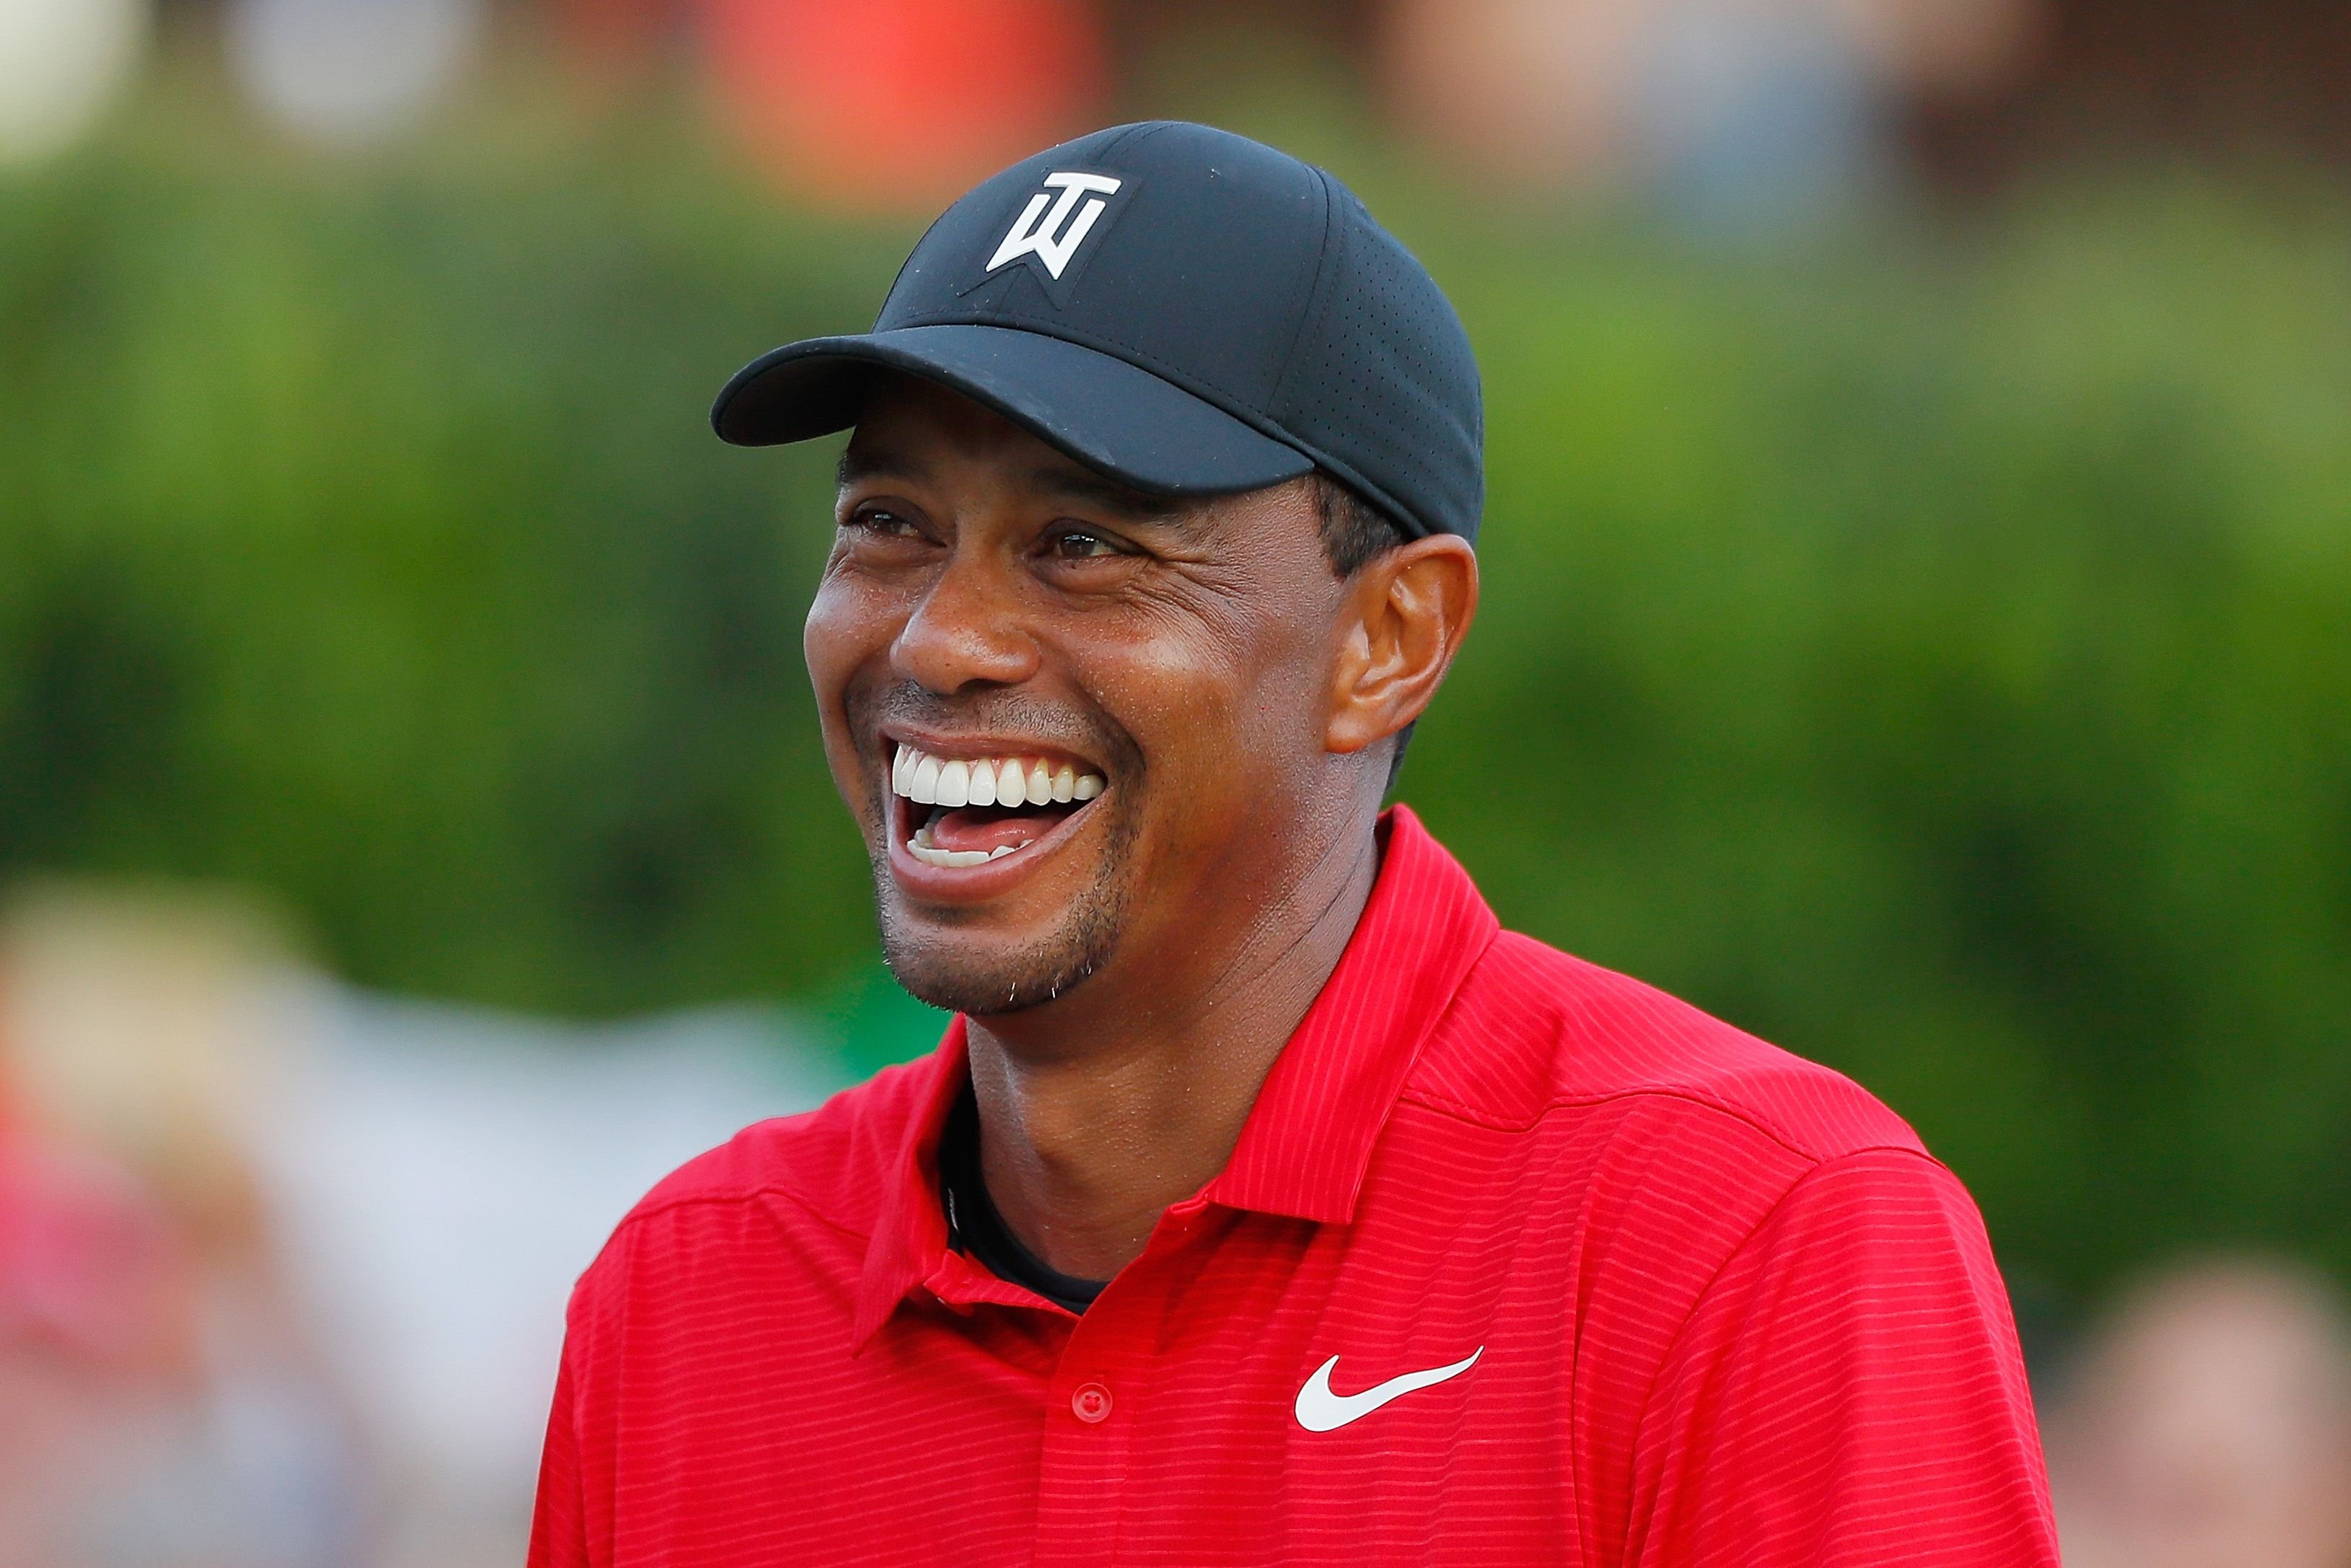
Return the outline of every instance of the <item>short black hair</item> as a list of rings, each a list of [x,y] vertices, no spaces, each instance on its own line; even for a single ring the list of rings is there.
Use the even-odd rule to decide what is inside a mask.
[[[1321,539],[1332,570],[1343,580],[1352,577],[1366,564],[1405,542],[1407,537],[1403,528],[1342,481],[1319,469],[1310,476],[1318,516]]]
[[[1343,580],[1352,578],[1368,563],[1406,542],[1408,536],[1400,525],[1341,480],[1318,468],[1309,477],[1314,498],[1322,549],[1333,571]],[[1414,727],[1410,723],[1395,734],[1384,792],[1394,789]]]

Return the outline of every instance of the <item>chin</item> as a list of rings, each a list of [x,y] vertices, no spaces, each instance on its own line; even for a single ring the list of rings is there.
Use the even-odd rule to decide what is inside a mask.
[[[1066,997],[1100,971],[1115,953],[1123,925],[1124,898],[1104,889],[1079,900],[1045,931],[1025,935],[990,931],[987,920],[944,921],[911,912],[886,883],[878,905],[883,957],[899,984],[914,997],[933,1006],[975,1017],[999,1016],[1035,1009]]]
[[[1028,1011],[1067,996],[1106,967],[1126,925],[1126,898],[1114,877],[1103,877],[1029,931],[1008,931],[1008,910],[923,910],[892,884],[886,863],[873,866],[882,928],[882,956],[910,996],[951,1012],[985,1019]]]
[[[1126,922],[1133,825],[1114,800],[1098,800],[1061,823],[1031,849],[977,866],[942,869],[914,861],[907,841],[920,815],[903,800],[888,800],[869,839],[883,956],[901,987],[925,1003],[971,1017],[998,1017],[1035,1009],[1066,997],[1101,971],[1117,948]]]

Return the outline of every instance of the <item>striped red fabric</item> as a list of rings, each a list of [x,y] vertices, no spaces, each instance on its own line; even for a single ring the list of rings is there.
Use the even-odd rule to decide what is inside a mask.
[[[1341,964],[1270,1075],[1227,1170],[1165,1215],[1145,1250],[1080,1319],[948,1252],[932,1150],[966,1072],[963,1035],[803,1116],[758,1124],[665,1181],[627,1218],[576,1290],[546,1452],[530,1560],[536,1568],[820,1563],[1008,1564],[1556,1563],[1654,1568],[1908,1564],[2053,1568],[2057,1559],[2032,1415],[2003,1289],[1972,1202],[1901,1121],[1858,1088],[1639,984],[1501,931],[1459,866],[1399,807],[1372,901]]]

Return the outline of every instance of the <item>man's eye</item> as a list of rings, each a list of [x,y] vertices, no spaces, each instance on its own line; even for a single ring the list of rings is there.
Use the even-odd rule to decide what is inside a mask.
[[[1078,559],[1109,557],[1125,553],[1118,545],[1103,536],[1081,529],[1068,529],[1054,535],[1048,547],[1056,558],[1065,559]]]
[[[854,512],[849,519],[849,526],[873,534],[890,536],[911,536],[918,531],[914,524],[901,514],[881,507],[862,507]]]

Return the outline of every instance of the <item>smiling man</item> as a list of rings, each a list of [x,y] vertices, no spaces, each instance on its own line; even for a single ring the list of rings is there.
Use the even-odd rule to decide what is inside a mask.
[[[761,1124],[677,1173],[629,1216],[577,1290],[545,1455],[534,1564],[1405,1563],[2054,1565],[2033,1420],[2002,1288],[1971,1203],[1899,1120],[1856,1087],[1646,988],[1499,929],[1467,876],[1404,807],[1380,811],[1406,738],[1467,634],[1477,605],[1481,412],[1470,347],[1437,285],[1335,180],[1264,146],[1197,126],[1156,123],[1102,131],[1013,167],[957,202],[915,247],[871,334],[789,344],[747,366],[718,400],[719,434],[755,445],[853,429],[806,646],[833,775],[871,849],[885,956],[909,991],[958,1014],[937,1051],[796,1117]]]

